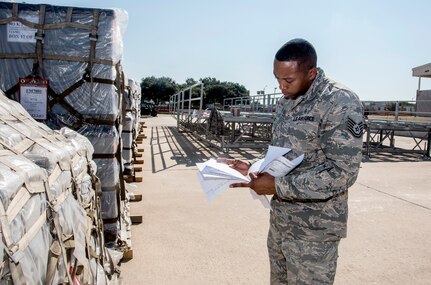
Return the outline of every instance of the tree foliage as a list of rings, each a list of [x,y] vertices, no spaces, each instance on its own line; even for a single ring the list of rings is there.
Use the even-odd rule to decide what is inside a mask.
[[[204,105],[212,103],[218,103],[223,104],[224,99],[229,98],[249,96],[249,92],[243,85],[232,82],[222,82],[212,77],[207,77],[196,80],[192,78],[187,78],[184,84],[178,84],[170,78],[166,77],[162,77],[158,78],[151,76],[142,79],[141,85],[142,97],[145,100],[153,100],[156,104],[165,101],[169,101],[169,96],[170,96],[195,84],[201,81],[204,85],[204,99],[203,101]],[[194,96],[199,94],[200,90],[197,88],[193,90]]]
[[[170,95],[175,94],[178,89],[178,84],[172,79],[167,77],[163,77],[157,78],[153,76],[147,77],[142,79],[141,86],[142,99],[147,100],[153,100],[157,104],[164,101],[169,101]]]
[[[249,96],[249,92],[244,86],[237,83],[229,82],[221,82],[214,78],[207,77],[200,80],[204,83],[205,96],[204,99],[204,104],[214,103],[218,103],[223,104],[223,100],[228,98],[241,97]]]

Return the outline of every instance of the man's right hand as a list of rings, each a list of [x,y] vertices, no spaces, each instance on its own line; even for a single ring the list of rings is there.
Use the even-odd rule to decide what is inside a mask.
[[[248,171],[251,165],[249,162],[240,160],[223,158],[219,158],[218,157],[217,162],[226,164],[232,168],[238,171],[245,176],[248,175]]]

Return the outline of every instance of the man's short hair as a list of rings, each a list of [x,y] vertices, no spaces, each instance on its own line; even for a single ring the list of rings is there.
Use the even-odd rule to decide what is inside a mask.
[[[317,55],[315,50],[313,46],[307,41],[303,39],[297,38],[299,39],[293,39],[284,44],[277,52],[274,58],[279,61],[294,61],[298,62],[299,68],[307,70],[317,66]]]

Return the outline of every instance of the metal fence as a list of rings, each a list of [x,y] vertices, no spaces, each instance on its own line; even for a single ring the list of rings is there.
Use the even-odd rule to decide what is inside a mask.
[[[197,138],[206,142],[210,145],[218,147],[224,151],[235,148],[263,148],[270,142],[272,119],[274,115],[276,105],[282,93],[264,94],[223,99],[223,109],[220,113],[223,120],[223,133],[215,134],[209,129],[209,121],[210,111],[202,109],[204,95],[202,83],[198,83],[171,96],[170,112],[176,116],[178,128],[196,135]],[[373,152],[402,153],[420,153],[429,158],[430,154],[431,132],[431,99],[411,101],[362,101],[366,123],[364,138],[364,154],[369,157]],[[399,137],[412,139],[411,147],[401,146],[397,143]],[[192,92],[198,88],[200,92]]]

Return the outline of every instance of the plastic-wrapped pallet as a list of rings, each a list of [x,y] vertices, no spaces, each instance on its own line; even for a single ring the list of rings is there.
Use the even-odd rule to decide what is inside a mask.
[[[133,80],[129,80],[129,84],[131,91],[131,93],[134,99],[132,110],[132,112],[134,119],[135,123],[133,128],[135,129],[135,135],[134,139],[136,139],[137,135],[139,134],[140,126],[140,115],[141,95],[141,88],[139,82]]]
[[[0,92],[0,151],[1,185],[7,185],[0,192],[3,210],[6,214],[2,222],[2,229],[12,221],[7,231],[2,230],[3,240],[3,261],[8,260],[9,271],[2,271],[1,280],[13,279],[14,284],[61,284],[65,278],[71,283],[78,280],[87,284],[114,284],[117,277],[114,265],[106,266],[111,259],[105,247],[103,236],[103,226],[100,221],[100,212],[99,201],[95,191],[97,179],[94,174],[96,166],[91,159],[93,148],[88,139],[69,129],[63,128],[61,134],[34,120],[18,103],[8,99]],[[45,241],[39,246],[36,242],[33,249],[29,246],[40,233],[45,235],[36,239]],[[13,222],[19,211],[23,213],[16,223]],[[15,276],[16,272],[26,278],[22,280]],[[17,177],[7,174],[12,170],[17,173]],[[9,232],[15,235],[9,238]],[[34,179],[39,184],[31,183]],[[9,204],[10,198],[15,199]],[[34,200],[36,203],[25,202]]]
[[[2,261],[0,282],[7,284],[10,279],[15,284],[53,284],[53,281],[60,281],[60,274],[51,271],[47,276],[48,267],[57,266],[57,262],[50,260],[50,256],[62,256],[63,252],[55,250],[53,245],[53,252],[49,251],[55,239],[50,230],[53,225],[49,223],[46,197],[47,187],[47,177],[45,171],[24,157],[3,149],[0,153],[0,197],[1,233],[3,238],[0,242],[0,260]],[[58,248],[58,239],[56,243]]]
[[[90,270],[93,278],[89,284],[117,284],[116,264],[120,261],[113,263],[111,259],[113,255],[122,256],[121,252],[106,249],[103,231],[102,214],[100,202],[101,188],[100,182],[95,174],[97,166],[91,159],[92,151],[93,147],[87,138],[68,128],[62,128],[60,132],[75,148],[78,154],[72,161],[72,174],[75,185],[77,199],[87,214],[86,221],[88,226],[86,235],[87,247],[87,252],[90,252],[89,264],[90,268],[83,267],[84,271]],[[105,263],[100,263],[101,259]],[[89,169],[91,173],[87,173]]]
[[[133,128],[134,124],[134,120],[133,115],[131,111],[127,111],[123,122],[124,124],[122,135],[121,134],[123,147],[122,155],[124,166],[124,174],[127,175],[133,175],[133,161],[132,163],[134,148],[134,144],[133,135],[134,131]]]
[[[123,127],[121,135],[122,139],[122,146],[123,172],[124,175],[133,175],[133,161],[132,163],[134,149],[133,142],[133,131],[134,119],[132,111],[133,111],[133,107],[134,99],[131,92],[130,86],[126,86],[124,94],[124,104],[125,110],[123,120]]]
[[[125,111],[126,109],[125,115],[123,119],[123,128],[122,135],[123,151],[122,155],[124,166],[124,175],[134,175],[133,164],[133,157],[136,150],[136,139],[139,132],[140,106],[141,95],[139,84],[135,81],[129,78],[126,88],[126,92],[124,93]]]
[[[0,89],[5,90],[6,96],[18,101],[19,78],[43,78],[48,80],[48,108],[46,124],[55,130],[66,126],[87,137],[95,148],[94,158],[102,184],[103,219],[113,225],[119,218],[119,201],[122,197],[121,192],[125,188],[122,179],[121,150],[120,146],[122,94],[124,87],[121,64],[123,49],[122,35],[127,23],[127,13],[120,9],[98,9],[10,3],[0,2],[0,75]],[[116,227],[107,226],[115,237]]]

